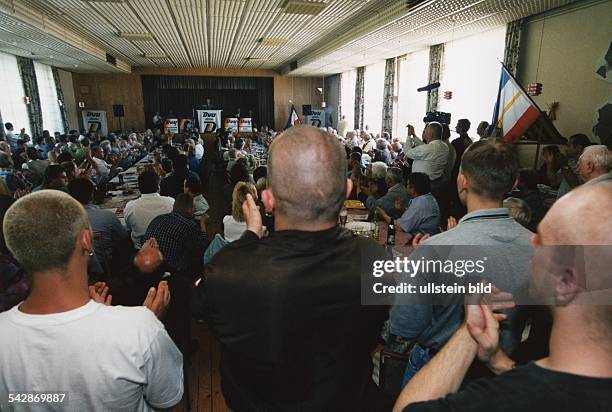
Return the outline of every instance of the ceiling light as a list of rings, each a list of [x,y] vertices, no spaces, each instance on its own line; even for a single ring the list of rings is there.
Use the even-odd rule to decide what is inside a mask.
[[[262,45],[267,46],[280,46],[284,45],[288,43],[288,39],[269,38],[263,37],[259,39],[258,38],[257,42]]]
[[[153,40],[153,37],[151,33],[145,32],[138,33],[136,32],[119,32],[118,31],[117,36],[124,39],[134,41],[138,41]]]
[[[323,2],[308,1],[300,0],[287,0],[282,7],[286,14],[290,14],[307,15],[315,16],[321,13],[327,6],[327,4]]]

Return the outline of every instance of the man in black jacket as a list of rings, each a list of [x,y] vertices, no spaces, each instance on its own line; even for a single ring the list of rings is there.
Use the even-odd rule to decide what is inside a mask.
[[[221,343],[221,369],[223,393],[229,408],[238,411],[321,411],[358,410],[364,407],[362,395],[371,375],[370,355],[377,342],[382,323],[387,314],[385,308],[361,305],[361,287],[363,280],[372,277],[372,261],[386,259],[385,250],[370,239],[354,237],[337,226],[338,216],[344,200],[351,191],[352,183],[348,178],[345,152],[334,136],[310,126],[297,126],[287,130],[271,145],[268,164],[269,188],[261,192],[266,211],[274,211],[276,232],[262,240],[261,217],[258,207],[250,196],[243,206],[248,229],[243,237],[223,249],[211,262],[205,271],[212,328]]]

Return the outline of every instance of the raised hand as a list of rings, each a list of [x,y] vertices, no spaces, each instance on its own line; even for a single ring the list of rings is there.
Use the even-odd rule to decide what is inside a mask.
[[[259,238],[263,238],[263,226],[259,207],[255,202],[251,194],[246,194],[246,200],[242,203],[242,208],[244,216],[247,226],[247,230],[251,231],[256,234]]]
[[[430,235],[429,234],[425,234],[417,233],[412,239],[411,243],[413,248],[417,248],[422,242],[429,239],[430,237]]]
[[[97,282],[88,287],[90,297],[96,302],[104,304],[110,306],[112,301],[112,295],[108,294],[109,288],[105,282]]]
[[[160,281],[157,288],[151,287],[148,292],[146,297],[142,305],[149,309],[155,314],[158,319],[162,319],[165,315],[171,299],[170,292],[168,285],[166,281]]]
[[[450,216],[447,220],[447,230],[449,230],[457,226],[457,220],[452,216]]]

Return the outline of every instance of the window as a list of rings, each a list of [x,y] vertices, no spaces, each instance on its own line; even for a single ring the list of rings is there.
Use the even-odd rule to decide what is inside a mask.
[[[416,135],[420,137],[424,125],[423,120],[426,110],[427,92],[417,92],[417,88],[421,87],[426,85],[428,80],[429,64],[429,49],[423,49],[423,50],[411,53],[404,60],[400,60],[399,63],[397,115],[394,120],[394,136],[398,136],[402,142],[406,140],[407,134],[406,126],[410,124],[414,126]]]
[[[354,108],[355,98],[356,76],[356,70],[352,70],[341,73],[341,79],[340,116],[346,116],[346,120],[350,129],[354,128]]]
[[[46,65],[34,62],[42,114],[43,122],[43,130],[48,130],[52,136],[54,132],[65,133],[62,121],[56,88],[51,66]]]
[[[0,84],[2,84],[3,90],[0,94],[0,110],[4,124],[8,122],[13,124],[15,132],[18,134],[21,128],[25,128],[27,134],[31,134],[28,114],[26,105],[23,100],[25,96],[16,57],[10,54],[0,53]]]
[[[383,62],[371,65],[365,67],[364,82],[364,127],[369,127],[369,132],[375,135],[381,133],[382,125],[382,116],[383,104],[384,86],[385,60]]]
[[[477,139],[476,128],[479,122],[484,120],[490,123],[498,90],[501,67],[499,61],[503,60],[505,37],[505,27],[499,28],[461,39],[446,44],[443,61],[443,70],[441,79],[439,111],[451,113],[451,141],[457,136],[453,129],[458,119],[466,118],[471,121],[470,136]],[[452,100],[447,100],[443,98],[444,91],[453,91]]]

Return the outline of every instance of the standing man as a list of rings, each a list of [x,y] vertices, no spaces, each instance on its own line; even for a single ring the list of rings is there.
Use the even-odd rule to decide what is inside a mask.
[[[153,123],[153,126],[155,130],[161,130],[163,127],[163,118],[160,114],[160,112],[156,112],[152,119]]]
[[[348,129],[348,122],[345,115],[343,115],[338,123],[337,129],[338,135],[344,138],[346,133]]]
[[[219,252],[205,270],[206,286],[213,331],[221,343],[221,370],[223,393],[228,406],[233,410],[334,411],[369,409],[364,404],[364,389],[371,380],[371,353],[377,341],[386,310],[361,304],[361,275],[371,277],[372,259],[385,259],[385,250],[370,239],[350,236],[338,226],[339,211],[352,188],[352,182],[347,177],[346,153],[337,139],[325,132],[310,126],[294,126],[282,133],[270,146],[268,165],[268,188],[261,193],[265,211],[274,213],[276,231],[264,240],[260,210],[250,195],[242,206],[247,224],[246,234]]]
[[[462,156],[465,151],[473,141],[469,136],[467,132],[469,131],[471,125],[469,119],[459,119],[456,126],[455,130],[459,135],[459,137],[455,139],[450,143],[455,147],[456,157],[453,169],[453,176],[457,176]]]

